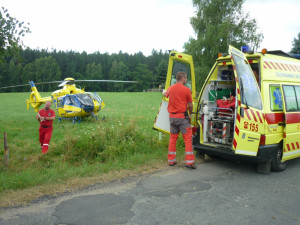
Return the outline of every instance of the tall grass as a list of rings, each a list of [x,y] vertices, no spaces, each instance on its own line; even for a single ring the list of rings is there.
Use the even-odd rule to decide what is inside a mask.
[[[31,107],[27,112],[25,99],[29,97],[29,93],[2,93],[0,97],[0,106],[1,110],[0,119],[0,133],[7,132],[10,155],[9,167],[4,171],[3,158],[3,151],[0,146],[0,192],[7,190],[15,190],[47,184],[62,183],[68,180],[83,177],[101,176],[112,171],[134,170],[140,167],[146,167],[151,168],[154,163],[166,163],[168,136],[164,136],[162,141],[158,141],[158,133],[152,130],[153,123],[162,97],[160,93],[104,93],[100,94],[107,106],[99,113],[99,119],[86,118],[80,123],[72,124],[70,120],[54,121],[54,128],[49,150],[46,155],[42,155],[38,138],[38,130],[39,124],[35,118],[36,114]],[[0,138],[0,145],[3,146],[3,138]],[[51,93],[42,93],[45,97]],[[184,145],[181,140],[180,145]]]

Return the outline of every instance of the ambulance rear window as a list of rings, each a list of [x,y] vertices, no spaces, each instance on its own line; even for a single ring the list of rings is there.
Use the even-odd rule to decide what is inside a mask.
[[[191,74],[190,65],[186,63],[179,61],[174,60],[173,65],[171,81],[171,85],[175,84],[177,82],[176,78],[176,74],[181,71],[186,73],[187,75],[187,81],[185,85],[186,86],[191,89],[192,85],[191,84]]]

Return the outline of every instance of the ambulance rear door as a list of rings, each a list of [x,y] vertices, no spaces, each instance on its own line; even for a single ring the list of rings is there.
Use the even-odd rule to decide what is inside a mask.
[[[231,57],[236,83],[236,97],[237,101],[235,113],[235,121],[234,134],[233,145],[232,147],[236,154],[246,155],[251,156],[256,156],[257,154],[260,141],[260,137],[263,132],[264,126],[263,107],[262,100],[260,92],[259,87],[256,80],[252,70],[244,54],[240,51],[229,45],[229,53]]]
[[[195,77],[193,61],[192,56],[183,53],[179,53],[175,51],[171,51],[169,57],[168,69],[167,74],[165,86],[165,91],[172,85],[176,83],[176,74],[181,71],[185,72],[187,75],[187,81],[185,85],[191,89],[192,96],[193,100],[194,108],[195,111],[196,100],[197,102],[196,96]],[[169,99],[163,96],[159,111],[154,124],[153,129],[169,134],[170,133],[169,116],[167,108],[168,108]]]

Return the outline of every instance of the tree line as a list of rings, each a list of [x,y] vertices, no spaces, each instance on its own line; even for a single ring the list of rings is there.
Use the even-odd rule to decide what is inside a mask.
[[[131,54],[119,52],[118,54],[112,54],[96,52],[91,54],[84,52],[67,51],[45,50],[25,48],[27,49],[20,51],[20,57],[15,58],[10,56],[6,56],[0,66],[0,87],[25,84],[31,81],[38,82],[61,81],[68,77],[71,77],[77,80],[113,80],[136,81],[140,83],[136,84],[126,83],[94,82],[88,82],[78,83],[81,87],[85,87],[89,91],[140,91],[147,90],[151,88],[156,88],[165,82],[168,62],[168,52],[159,51],[153,50],[151,56],[144,56],[142,52]],[[57,89],[57,84],[45,84],[38,87],[39,90],[46,92]],[[30,87],[17,87],[6,89],[0,89],[3,92],[18,92],[29,91]]]
[[[10,16],[7,10],[2,7],[0,10],[0,27],[2,31],[2,37],[0,37],[0,87],[16,85],[26,83],[30,81],[43,82],[61,80],[67,77],[72,77],[75,79],[94,80],[98,79],[109,80],[125,80],[138,81],[140,84],[108,83],[83,83],[80,85],[90,91],[142,91],[151,88],[156,88],[160,85],[164,86],[167,71],[168,59],[168,52],[165,52],[153,50],[151,56],[144,56],[142,52],[130,55],[121,51],[117,54],[112,54],[96,52],[91,54],[84,52],[80,53],[72,51],[65,52],[61,51],[39,49],[35,50],[27,48],[24,50],[21,40],[26,33],[30,33],[29,24],[28,25]],[[195,8],[195,13],[190,21],[195,33],[195,38],[191,37],[184,45],[185,53],[189,54],[193,56],[195,69],[197,90],[199,91],[217,57],[218,52],[227,52],[229,44],[239,49],[242,45],[249,45],[253,50],[257,50],[264,37],[259,31],[257,21],[250,18],[249,13],[244,11],[242,7],[244,0],[193,0],[193,5]],[[300,32],[297,37],[292,41],[293,47],[290,53],[299,54],[300,50]],[[58,87],[50,84],[41,86],[41,91],[51,91]],[[22,88],[0,89],[3,92],[28,91],[28,88]]]

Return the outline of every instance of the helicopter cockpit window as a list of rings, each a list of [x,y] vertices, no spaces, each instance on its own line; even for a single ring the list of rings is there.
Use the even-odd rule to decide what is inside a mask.
[[[174,61],[173,64],[172,74],[171,81],[171,85],[175,84],[177,82],[176,78],[176,74],[181,71],[186,73],[187,75],[187,81],[185,85],[186,86],[191,89],[192,85],[191,84],[191,78],[190,65],[186,63],[178,61]]]
[[[74,95],[67,95],[65,98],[65,104],[68,105],[79,107],[80,107],[80,105],[78,101],[77,100]]]
[[[88,95],[84,93],[78,93],[80,94],[76,94],[76,96],[81,103],[82,104],[86,106],[93,106],[94,104],[92,98]]]

